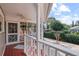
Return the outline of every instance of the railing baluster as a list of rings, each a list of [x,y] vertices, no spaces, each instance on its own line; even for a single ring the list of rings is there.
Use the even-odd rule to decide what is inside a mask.
[[[44,44],[45,43],[41,43],[43,44],[43,53],[45,57],[45,55]]]
[[[55,49],[55,56],[57,56],[57,49]]]
[[[61,55],[65,54],[65,56],[72,55],[70,56],[74,55],[72,56],[77,55],[77,54],[72,51],[71,53],[68,49],[67,49],[63,47],[61,48],[62,47],[56,44],[53,44],[44,40],[39,40],[37,41],[36,38],[28,35],[27,37],[26,35],[26,41],[25,39],[24,44],[26,47],[24,48],[24,52],[26,50],[28,55],[29,55],[28,48],[32,46],[28,45],[30,43],[28,43],[30,39],[30,41],[33,40],[37,42],[35,43],[33,44],[36,45],[38,45],[36,43],[39,42],[39,44],[44,44],[41,46],[43,51],[42,53],[44,53],[44,55],[49,55],[47,56],[53,55],[57,56],[59,51],[62,53],[60,53]],[[56,52],[54,54],[51,52]],[[34,50],[35,48],[35,47],[34,45]],[[55,46],[54,47],[54,45],[55,45]],[[36,48],[37,50],[37,47]],[[52,50],[52,48],[53,48],[53,49]],[[62,50],[62,48],[63,48],[63,49]],[[35,52],[34,51],[34,53],[35,53]]]
[[[48,45],[48,57],[50,54],[50,47]]]

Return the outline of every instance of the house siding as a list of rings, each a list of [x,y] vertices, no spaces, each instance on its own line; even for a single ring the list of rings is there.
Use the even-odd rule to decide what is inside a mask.
[[[2,55],[4,50],[5,44],[5,33],[0,33],[0,57]]]

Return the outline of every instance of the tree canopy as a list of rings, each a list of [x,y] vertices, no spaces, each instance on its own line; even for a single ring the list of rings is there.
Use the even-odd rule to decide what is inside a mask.
[[[55,19],[57,18],[53,17],[48,18],[48,22],[47,20],[48,26],[47,24],[48,30],[50,27],[50,29],[55,31],[68,30],[69,28],[69,26],[65,24],[63,24],[59,21]]]
[[[60,31],[64,29],[63,23],[62,25],[59,21],[55,21],[54,23],[51,23],[51,28],[55,31]]]

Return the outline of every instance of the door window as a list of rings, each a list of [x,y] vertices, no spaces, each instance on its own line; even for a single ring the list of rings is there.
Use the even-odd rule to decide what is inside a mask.
[[[17,23],[8,23],[8,33],[17,33]]]

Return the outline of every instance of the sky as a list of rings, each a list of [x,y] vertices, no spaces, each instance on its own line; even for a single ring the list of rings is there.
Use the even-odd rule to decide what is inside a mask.
[[[61,22],[68,25],[72,24],[72,21],[77,22],[75,21],[79,20],[79,3],[54,3],[52,7],[48,17],[54,17]]]

